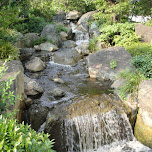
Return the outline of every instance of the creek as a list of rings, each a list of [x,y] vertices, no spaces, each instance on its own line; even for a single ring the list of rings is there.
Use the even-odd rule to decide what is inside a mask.
[[[33,104],[40,106],[39,111],[37,111],[33,114],[34,120],[32,120],[31,111],[35,111],[34,106],[24,111],[24,116],[23,120],[29,123],[33,128],[39,132],[44,131],[50,134],[50,139],[55,139],[55,143],[54,148],[57,152],[150,152],[150,149],[139,143],[135,138],[133,134],[132,128],[126,114],[126,111],[123,105],[121,100],[115,95],[110,87],[113,82],[107,81],[103,81],[89,78],[89,73],[88,75],[86,56],[82,59],[75,65],[65,65],[54,61],[54,55],[53,53],[50,60],[47,64],[47,68],[42,72],[40,77],[37,80],[45,90],[43,94],[39,99],[35,99]],[[75,35],[75,40],[77,45],[80,45],[85,42],[85,43],[89,42],[89,35],[88,33],[76,30],[76,26],[72,23],[72,28]],[[54,97],[50,92],[55,88],[61,88],[64,92],[64,96],[60,97]],[[43,106],[46,108],[47,112],[44,119],[39,118],[39,115],[43,114],[43,112],[39,112]],[[65,83],[54,83],[51,79],[56,77],[61,78]],[[26,72],[26,75],[30,75],[30,73]]]

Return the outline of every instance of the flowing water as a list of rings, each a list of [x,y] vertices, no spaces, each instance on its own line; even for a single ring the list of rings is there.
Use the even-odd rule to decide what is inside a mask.
[[[85,63],[85,57],[81,62],[80,60],[76,66],[65,65],[54,63],[53,56],[48,64],[44,74],[38,80],[40,84],[43,80],[43,87],[45,91],[41,98],[39,100],[39,104],[47,107],[50,109],[47,117],[45,122],[41,125],[38,131],[43,131],[47,132],[51,134],[51,138],[55,139],[55,144],[54,149],[58,152],[151,152],[149,148],[148,148],[136,141],[133,135],[132,128],[127,117],[125,108],[122,103],[117,96],[111,94],[110,88],[111,82],[105,81],[98,81],[94,79],[89,79],[88,74],[87,67]],[[75,38],[77,45],[81,45],[83,43],[89,42],[89,34],[81,31],[76,30],[76,25],[72,24],[72,29],[75,34]],[[55,87],[59,87],[65,91],[65,97],[57,99],[50,95],[49,91]],[[53,77],[57,76],[63,79],[65,84],[56,84],[53,82],[48,80],[48,76]]]

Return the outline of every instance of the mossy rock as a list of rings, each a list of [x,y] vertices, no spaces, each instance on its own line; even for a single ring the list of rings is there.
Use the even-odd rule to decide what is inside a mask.
[[[152,128],[145,125],[140,115],[138,114],[136,123],[134,133],[135,133],[135,137],[138,138],[136,139],[145,145],[151,148],[152,148]]]

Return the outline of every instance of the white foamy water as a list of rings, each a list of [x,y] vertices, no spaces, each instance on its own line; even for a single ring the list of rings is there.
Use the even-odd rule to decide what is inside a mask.
[[[89,33],[87,32],[83,32],[79,30],[77,30],[77,25],[71,22],[70,24],[72,28],[72,32],[75,33],[75,41],[78,47],[80,45],[83,43],[89,43]]]
[[[142,23],[146,23],[147,21],[151,19],[151,17],[149,16],[143,17],[145,16],[129,16],[129,18],[133,21]]]

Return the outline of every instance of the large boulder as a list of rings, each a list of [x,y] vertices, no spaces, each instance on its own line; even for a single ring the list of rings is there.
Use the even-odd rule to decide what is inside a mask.
[[[78,46],[75,48],[82,56],[87,55],[91,52],[90,51],[88,48],[89,48],[89,43],[82,43],[82,44]]]
[[[54,62],[57,63],[67,65],[75,65],[81,58],[81,57],[80,53],[77,52],[75,48],[62,48],[64,49],[59,49],[58,51],[54,53]]]
[[[142,40],[145,42],[152,43],[152,27],[150,26],[144,25],[140,23],[136,23],[138,24],[135,24],[135,32],[137,36],[141,36]]]
[[[29,60],[31,56],[35,53],[35,49],[33,48],[24,48],[20,50],[20,57],[21,61]]]
[[[21,100],[17,99],[17,100],[14,105],[15,106],[10,106],[9,109],[12,113],[14,109],[19,111],[17,114],[17,118],[19,121],[20,122],[21,120],[22,112],[24,105],[24,78],[23,80],[24,73],[24,69],[21,62],[16,60],[14,60],[12,61],[7,62],[6,67],[7,65],[7,69],[5,73],[1,79],[0,78],[0,82],[7,80],[10,78],[14,78],[14,81],[12,85],[11,86],[11,91],[13,91],[15,96],[19,95],[18,96],[22,99]],[[4,62],[0,62],[1,67],[3,63]]]
[[[81,17],[78,22],[78,24],[87,23],[89,21],[93,21],[94,19],[93,15],[97,12],[95,11],[90,11],[92,12],[88,12],[81,16]]]
[[[43,93],[43,88],[34,80],[30,78],[25,75],[24,76],[24,86],[25,94],[31,96],[35,96]]]
[[[130,63],[131,59],[131,55],[122,47],[111,47],[107,49],[102,49],[102,50],[97,52],[90,55],[89,55],[87,59],[88,63],[89,74],[91,78],[95,78],[105,80],[115,80],[118,75],[121,71],[123,71],[127,68],[131,68],[131,64]],[[111,64],[115,63],[115,66],[113,67],[112,68]]]
[[[45,122],[48,112],[48,108],[38,104],[34,104],[28,109],[29,123],[30,123],[32,128],[37,131],[38,131],[38,130],[43,123]]]
[[[57,23],[64,23],[64,22],[66,19],[66,13],[62,11],[61,11],[56,14],[58,15],[53,16],[52,20]]]
[[[139,107],[139,111],[137,117],[137,119],[134,132],[135,132],[135,137],[141,142],[151,148],[152,148],[152,95],[152,80],[143,80],[139,86],[138,97]]]
[[[58,50],[58,47],[57,46],[52,44],[48,42],[46,42],[39,45],[40,50],[47,51],[52,51],[50,52]]]
[[[62,89],[58,88],[54,88],[52,92],[51,92],[54,97],[61,97],[65,96],[65,93]]]
[[[26,63],[25,65],[26,69],[33,72],[37,72],[41,71],[45,69],[46,65],[40,58],[36,57]]]
[[[21,48],[28,47],[30,47],[28,48],[32,47],[33,43],[37,40],[41,38],[35,33],[28,33],[26,34],[25,34],[23,38],[22,38],[20,42],[21,44]]]
[[[62,31],[61,33],[60,31],[60,37],[62,41],[66,41],[68,36],[67,33]]]
[[[71,11],[66,14],[66,19],[69,20],[76,20],[80,18],[81,14],[81,13],[75,10]]]
[[[50,24],[46,25],[43,29],[41,33],[41,37],[45,37],[48,39],[46,40],[51,40],[53,43],[59,47],[63,46],[62,45],[62,43],[58,32],[56,28],[56,25],[54,24]]]
[[[65,48],[69,48],[76,47],[76,43],[74,41],[70,40],[66,41],[63,42],[63,46],[61,47]]]

